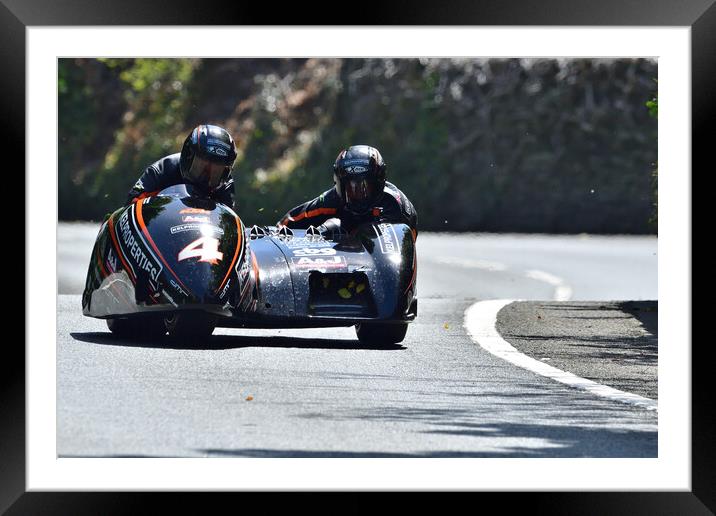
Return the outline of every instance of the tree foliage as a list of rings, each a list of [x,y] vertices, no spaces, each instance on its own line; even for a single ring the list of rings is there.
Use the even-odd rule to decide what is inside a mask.
[[[145,165],[179,149],[184,136],[199,122],[223,125],[234,134],[240,150],[235,167],[237,210],[247,223],[273,223],[288,209],[332,186],[331,166],[340,148],[361,142],[379,147],[388,164],[388,178],[404,190],[417,207],[421,229],[442,230],[643,233],[655,230],[648,224],[652,203],[651,164],[656,162],[656,118],[656,97],[651,98],[657,62],[644,59],[196,59],[107,59],[99,60],[60,60],[60,127],[65,139],[60,146],[60,218],[98,218],[121,202]],[[65,205],[67,186],[72,185],[73,206]],[[655,104],[644,110],[645,98]]]

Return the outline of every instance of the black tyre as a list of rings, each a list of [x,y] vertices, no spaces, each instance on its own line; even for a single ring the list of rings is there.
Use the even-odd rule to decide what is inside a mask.
[[[361,343],[370,345],[381,346],[390,346],[401,342],[404,340],[408,327],[408,323],[381,324],[362,323],[356,325],[356,334]]]
[[[152,317],[130,318],[112,318],[106,320],[108,328],[113,334],[119,337],[135,340],[149,340],[161,338],[166,334],[163,318],[159,316],[150,316]]]
[[[164,321],[165,327],[171,339],[177,341],[189,344],[196,344],[199,340],[204,339],[211,335],[215,328],[217,321],[216,316],[202,312],[178,312],[164,317]]]
[[[136,325],[132,323],[132,321],[128,319],[114,318],[106,319],[107,326],[110,331],[115,335],[119,337],[126,338],[134,338],[136,331]]]

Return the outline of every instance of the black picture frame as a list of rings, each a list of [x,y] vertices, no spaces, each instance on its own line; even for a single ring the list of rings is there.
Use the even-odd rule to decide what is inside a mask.
[[[29,26],[96,25],[293,25],[299,22],[308,25],[421,25],[682,26],[691,28],[692,103],[692,163],[706,163],[707,151],[713,146],[716,111],[716,0],[690,0],[686,1],[648,0],[588,2],[584,0],[544,0],[536,2],[510,0],[431,2],[362,2],[360,11],[374,16],[351,17],[352,6],[325,6],[326,16],[320,22],[316,17],[317,6],[308,9],[304,3],[282,4],[280,9],[260,3],[231,2],[207,10],[201,2],[181,0],[170,3],[154,1],[26,0],[0,0],[0,118],[3,122],[5,149],[25,149],[25,29]],[[528,503],[530,510],[554,514],[713,514],[716,509],[716,463],[713,443],[716,432],[710,409],[709,339],[700,342],[692,340],[692,490],[688,492],[577,492],[485,493],[480,497],[497,497],[504,510]],[[114,514],[139,511],[148,503],[159,502],[168,510],[171,506],[187,508],[189,493],[130,493],[26,492],[25,387],[25,349],[16,346],[4,349],[0,379],[2,416],[0,427],[0,510],[12,514]],[[697,292],[705,291],[707,283],[692,289],[692,322],[708,320],[710,305],[697,303]],[[702,234],[706,223],[693,216],[692,235]],[[206,502],[211,493],[199,493],[199,505],[206,511],[216,502]],[[705,257],[692,248],[694,271]],[[24,152],[11,152],[24,170]],[[240,495],[244,506],[249,500],[246,494],[220,494],[221,498]],[[692,187],[693,194],[705,196],[701,177],[699,190]],[[344,501],[357,510],[362,502]]]

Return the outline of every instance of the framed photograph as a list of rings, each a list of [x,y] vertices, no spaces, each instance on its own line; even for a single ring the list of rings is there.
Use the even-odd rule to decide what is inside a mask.
[[[553,511],[710,514],[714,509],[712,424],[707,421],[706,352],[692,338],[692,322],[707,309],[692,301],[692,161],[705,151],[711,121],[716,14],[713,2],[590,5],[556,0],[538,6],[524,2],[486,6],[456,1],[451,9],[381,7],[379,21],[317,24],[291,7],[269,19],[232,10],[221,14],[190,5],[105,6],[6,1],[0,8],[3,31],[3,113],[13,146],[25,145],[26,203],[26,349],[15,353],[4,378],[1,507],[17,515],[52,505],[57,513],[123,506],[140,491],[419,491],[520,492],[522,501]],[[56,267],[42,275],[48,256],[55,256]]]

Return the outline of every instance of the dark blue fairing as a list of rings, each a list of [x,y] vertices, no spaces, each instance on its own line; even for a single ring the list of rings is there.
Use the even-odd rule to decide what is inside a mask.
[[[238,216],[228,207],[209,199],[196,196],[187,185],[177,185],[166,189],[156,196],[137,201],[114,212],[102,226],[91,259],[83,302],[83,310],[86,315],[101,317],[149,311],[163,311],[199,307],[204,310],[229,315],[232,307],[252,308],[251,292],[254,281],[251,268],[250,250],[244,238],[244,226]]]
[[[113,213],[101,227],[91,258],[83,300],[83,313],[88,316],[108,318],[158,312],[170,313],[180,310],[201,310],[225,316],[218,321],[219,326],[278,327],[347,326],[364,321],[392,323],[411,321],[417,313],[415,236],[407,224],[367,224],[347,234],[338,227],[322,235],[314,228],[294,231],[269,227],[245,229],[239,217],[228,207],[198,196],[187,187],[180,185],[163,190],[159,195],[138,201]]]
[[[259,303],[255,314],[235,313],[236,326],[271,327],[289,327],[349,325],[362,321],[410,321],[416,314],[416,263],[415,240],[409,226],[402,224],[367,224],[351,234],[339,233],[320,236],[309,229],[279,232],[274,228],[256,228],[247,234],[260,269]]]

